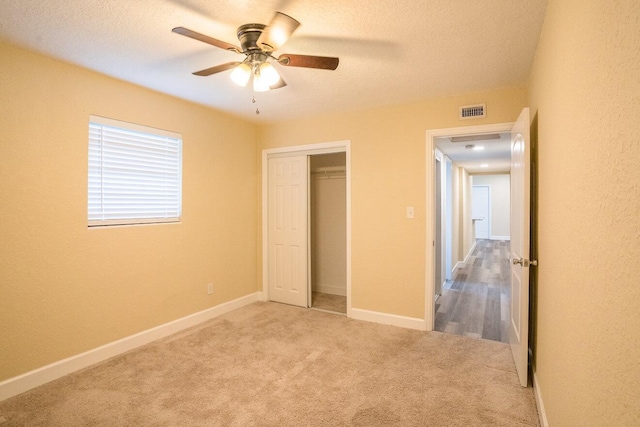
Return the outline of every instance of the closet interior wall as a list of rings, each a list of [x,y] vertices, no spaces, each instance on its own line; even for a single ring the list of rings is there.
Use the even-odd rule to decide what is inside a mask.
[[[335,295],[346,296],[346,163],[346,153],[335,153],[311,156],[310,165],[311,174],[310,187],[311,194],[310,199],[311,214],[310,218],[311,284],[312,291]]]

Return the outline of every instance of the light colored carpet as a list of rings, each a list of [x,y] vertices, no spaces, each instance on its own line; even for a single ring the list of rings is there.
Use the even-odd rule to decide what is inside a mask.
[[[324,293],[316,292],[312,292],[312,307],[318,309],[325,310],[338,313],[346,314],[347,311],[346,306],[346,296],[342,296]]]
[[[473,339],[434,332],[429,333],[357,321],[331,314],[272,303],[255,303],[173,336],[163,339],[40,387],[0,403],[0,419],[7,420],[1,426],[122,426],[127,425],[182,426],[537,426],[538,420],[532,389],[520,388],[508,345],[497,342]]]

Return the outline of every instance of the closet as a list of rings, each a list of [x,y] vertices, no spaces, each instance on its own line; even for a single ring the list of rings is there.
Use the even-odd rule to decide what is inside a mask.
[[[310,234],[310,274],[313,308],[346,314],[347,277],[346,258],[346,157],[345,153],[333,153],[310,156]]]

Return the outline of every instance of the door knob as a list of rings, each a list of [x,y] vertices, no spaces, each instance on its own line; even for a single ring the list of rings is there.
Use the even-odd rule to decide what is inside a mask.
[[[521,258],[519,259],[511,259],[513,265],[519,264],[524,267],[535,266],[539,265],[538,264],[537,260],[528,260]]]

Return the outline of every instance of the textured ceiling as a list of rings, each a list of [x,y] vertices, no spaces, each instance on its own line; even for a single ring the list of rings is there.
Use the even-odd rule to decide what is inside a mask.
[[[500,87],[526,85],[544,17],[547,0],[153,0],[1,0],[0,5],[0,39],[136,84],[258,121],[275,121],[333,111],[344,111]],[[262,114],[256,116],[251,89],[236,86],[229,80],[229,71],[207,77],[192,76],[192,72],[244,57],[170,32],[173,27],[182,26],[233,44],[238,44],[236,32],[238,26],[252,22],[268,24],[276,9],[295,18],[303,24],[276,54],[282,52],[340,57],[340,66],[333,71],[276,66],[289,86],[255,96]]]

